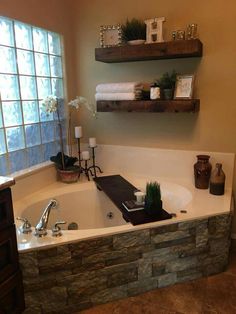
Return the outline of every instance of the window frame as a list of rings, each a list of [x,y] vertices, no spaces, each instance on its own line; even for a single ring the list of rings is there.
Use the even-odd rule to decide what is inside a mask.
[[[15,73],[5,73],[0,70],[0,76],[7,75],[14,75],[17,81],[19,96],[17,100],[11,99],[2,99],[0,86],[0,112],[2,124],[0,130],[4,135],[5,153],[0,153],[0,175],[8,175],[11,173],[43,164],[48,161],[50,156],[57,153],[60,149],[58,134],[57,117],[52,114],[46,118],[46,113],[42,111],[42,101],[48,94],[41,97],[39,89],[39,84],[40,80],[49,82],[49,94],[53,94],[61,100],[60,115],[64,128],[63,140],[66,142],[66,114],[64,106],[64,101],[66,93],[65,65],[64,50],[64,43],[62,34],[36,26],[3,16],[0,16],[1,20],[5,20],[10,22],[13,39],[12,45],[7,45],[0,42],[0,49],[4,47],[12,50],[15,57]],[[17,102],[20,107],[21,122],[16,125],[5,125],[4,111],[3,107],[11,102]],[[22,25],[30,29],[31,39],[31,49],[22,48],[17,45],[18,39],[16,33],[16,25]],[[17,128],[21,129],[22,134],[23,148],[13,149],[10,148],[7,136],[8,130],[13,130],[13,128]],[[18,55],[24,52],[31,54],[33,73],[30,74],[22,73]],[[29,78],[34,81],[35,91],[35,98],[27,99],[22,96],[22,80]],[[46,44],[47,50],[43,52],[35,49],[34,34],[36,31],[46,34]],[[25,109],[24,107],[26,103],[34,105],[36,109],[36,121],[26,121]],[[39,141],[37,144],[27,142],[27,128],[29,127],[38,129]],[[36,60],[38,56],[47,59],[47,67],[48,73],[39,74],[36,64]],[[52,42],[56,37],[58,51],[55,53],[50,45],[50,35]],[[60,67],[58,76],[56,65],[52,66],[52,60],[59,60]],[[31,152],[34,156],[41,156],[36,160],[31,160]],[[59,90],[59,94],[53,92],[57,90],[56,81],[60,85]],[[52,131],[50,130],[51,125]]]

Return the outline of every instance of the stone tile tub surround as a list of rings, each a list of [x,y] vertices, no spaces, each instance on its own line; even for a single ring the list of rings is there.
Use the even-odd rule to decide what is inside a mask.
[[[70,313],[91,307],[95,305],[138,294],[142,292],[217,273],[223,271],[227,265],[229,252],[231,217],[230,213],[207,218],[188,221],[134,231],[61,245],[47,249],[36,250],[29,252],[20,252],[20,262],[23,273],[26,304],[27,308],[25,313],[60,313]]]

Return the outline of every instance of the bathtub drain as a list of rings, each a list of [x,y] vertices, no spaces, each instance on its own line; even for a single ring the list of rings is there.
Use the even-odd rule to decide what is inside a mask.
[[[110,212],[107,213],[107,218],[109,219],[113,219],[114,217],[114,213],[110,211]]]

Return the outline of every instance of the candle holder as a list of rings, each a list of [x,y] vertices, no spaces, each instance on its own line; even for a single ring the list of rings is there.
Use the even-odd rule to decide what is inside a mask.
[[[96,146],[92,147],[91,146],[92,152],[92,167],[91,165],[88,169],[92,175],[92,176],[97,177],[96,168],[100,173],[104,173],[103,172],[100,167],[96,165],[95,160],[95,150]]]
[[[78,157],[80,158],[78,158],[80,170],[80,173],[84,172],[83,171],[83,167],[81,165],[81,160],[82,162],[81,155],[80,140],[80,138],[77,138],[78,148]]]
[[[90,180],[89,172],[92,177],[93,175],[91,171],[89,166],[88,168],[88,160],[83,160],[85,163],[85,167],[81,167],[82,173],[83,171],[86,176],[88,180],[89,182]]]

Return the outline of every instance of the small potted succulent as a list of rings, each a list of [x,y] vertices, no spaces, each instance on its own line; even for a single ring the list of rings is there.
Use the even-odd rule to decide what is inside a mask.
[[[146,192],[144,209],[147,213],[147,214],[151,216],[155,216],[159,215],[163,208],[162,209],[162,205],[161,194],[160,185],[158,182],[154,181],[155,182],[150,182],[146,184]]]
[[[146,38],[146,24],[141,20],[134,18],[131,20],[126,19],[126,23],[121,25],[122,35],[122,40],[126,43],[131,44],[129,45],[142,44],[145,42]]]
[[[165,72],[160,78],[161,79],[156,80],[156,83],[160,86],[163,97],[163,98],[168,100],[173,99],[173,94],[175,86],[177,73],[173,70],[172,73]]]

